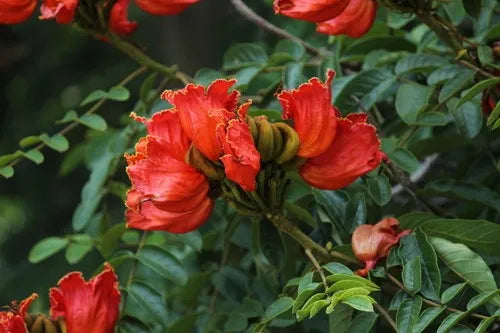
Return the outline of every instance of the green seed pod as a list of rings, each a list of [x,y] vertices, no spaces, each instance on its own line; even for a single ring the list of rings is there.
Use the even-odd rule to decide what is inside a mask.
[[[296,155],[299,148],[300,141],[297,132],[293,128],[288,125],[284,123],[275,123],[274,125],[279,129],[283,137],[284,147],[282,152],[275,160],[278,164],[282,164],[287,162],[293,159]]]
[[[258,127],[254,118],[248,115],[247,120],[250,130],[252,136],[255,144],[256,143],[258,142],[259,135],[259,131]]]
[[[274,159],[280,156],[282,152],[283,148],[283,138],[279,129],[276,127],[274,123],[270,125],[272,125],[274,142],[273,152],[271,160],[272,159]]]
[[[255,119],[259,130],[259,137],[257,143],[257,149],[261,156],[261,160],[264,162],[271,160],[273,154],[274,142],[274,137],[273,130],[271,124],[266,117],[259,117]]]
[[[185,160],[188,164],[192,166],[207,176],[209,179],[218,181],[224,178],[224,170],[216,166],[213,162],[208,159],[193,145],[191,145],[187,153],[186,152]]]

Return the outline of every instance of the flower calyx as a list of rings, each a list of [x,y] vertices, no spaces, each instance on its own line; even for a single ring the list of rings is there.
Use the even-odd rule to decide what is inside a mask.
[[[66,326],[64,321],[61,317],[57,320],[52,320],[42,314],[34,315],[36,314],[30,314],[25,316],[25,323],[29,333],[66,333],[67,331]]]

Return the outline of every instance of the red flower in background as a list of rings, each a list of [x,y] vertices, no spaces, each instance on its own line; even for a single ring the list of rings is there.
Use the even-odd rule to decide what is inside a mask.
[[[32,14],[36,8],[37,0],[0,0],[0,24],[15,24],[20,23],[28,19]]]
[[[68,333],[113,333],[116,322],[119,314],[120,294],[118,287],[117,277],[109,264],[106,264],[103,272],[86,282],[79,271],[67,274],[58,282],[58,288],[52,288],[50,291],[51,316],[56,319],[63,316],[66,323]]]
[[[133,187],[127,194],[126,207],[127,205],[126,218],[128,227],[144,230],[162,230],[175,233],[185,233],[198,228],[206,221],[213,207],[213,200],[208,197],[209,184],[205,176],[185,162],[185,155],[191,144],[190,140],[181,127],[178,113],[174,110],[166,110],[156,114],[150,119],[133,116],[136,120],[145,124],[149,135],[137,142],[135,155],[125,155],[128,164],[127,171]]]
[[[154,15],[172,15],[177,14],[181,12],[186,9],[193,4],[200,0],[135,0],[138,7],[147,12]]]
[[[74,18],[75,12],[79,2],[79,0],[43,0],[41,7],[41,19],[55,19],[57,23],[62,24],[68,24],[72,22]]]
[[[137,27],[137,23],[128,20],[128,9],[130,0],[118,0],[113,6],[110,13],[109,22],[109,26],[110,30],[118,34],[123,35],[129,35],[135,31]]]
[[[367,275],[368,271],[374,268],[378,260],[387,256],[392,248],[398,243],[401,238],[409,234],[411,230],[398,231],[399,221],[394,218],[386,218],[374,225],[361,225],[355,230],[352,236],[352,246],[355,256],[361,261],[365,262],[365,268],[357,271],[359,275],[363,276]]]
[[[220,159],[224,165],[226,176],[237,183],[246,191],[253,191],[256,185],[255,178],[260,168],[260,156],[254,144],[246,119],[247,111],[250,101],[238,107],[239,92],[235,90],[229,92],[230,88],[235,84],[236,80],[221,80],[214,81],[206,90],[202,85],[189,84],[183,89],[175,91],[168,90],[163,93],[162,97],[171,103],[178,114],[182,128],[198,150],[207,158],[215,162]]]
[[[0,312],[0,333],[28,333],[24,319],[27,313],[29,307],[33,301],[37,298],[38,294],[33,294],[24,300],[19,304],[13,303],[11,311],[4,311]]]
[[[321,33],[329,35],[337,35],[344,34],[354,38],[358,38],[365,34],[371,27],[375,19],[377,8],[377,3],[373,0],[350,0],[349,3],[343,12],[339,15],[327,21],[319,23],[316,30]]]
[[[318,78],[313,78],[307,83],[294,90],[281,92],[278,96],[284,110],[284,119],[292,118],[300,141],[298,156],[308,159],[299,171],[304,180],[314,187],[333,190],[345,187],[361,176],[376,168],[386,156],[380,149],[380,142],[376,134],[376,127],[366,123],[367,117],[365,113],[350,114],[344,118],[338,117],[339,113],[337,109],[332,106],[330,87],[335,74],[333,71],[327,71],[327,80],[323,85]]]
[[[333,35],[344,34],[354,38],[360,37],[370,29],[374,21],[376,15],[377,5],[374,0],[274,0],[274,9],[276,14],[281,14],[293,18],[317,23],[317,31],[324,34]]]

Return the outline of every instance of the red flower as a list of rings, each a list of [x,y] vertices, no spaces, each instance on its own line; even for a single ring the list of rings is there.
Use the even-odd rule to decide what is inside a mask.
[[[378,260],[387,256],[392,248],[398,243],[401,238],[409,234],[412,230],[405,230],[398,232],[399,221],[394,218],[386,218],[374,225],[362,225],[357,228],[352,235],[352,246],[355,256],[361,261],[365,262],[365,268],[357,271],[358,275],[365,276],[369,270],[374,268]]]
[[[130,0],[118,0],[113,6],[110,13],[109,22],[109,26],[110,30],[118,34],[123,35],[129,35],[135,31],[137,27],[137,23],[128,20],[128,9]]]
[[[13,24],[20,23],[26,20],[31,16],[35,9],[38,0],[0,0],[0,24]]]
[[[324,84],[317,78],[310,79],[308,83],[303,84],[297,89],[289,91],[283,91],[277,96],[284,110],[283,119],[294,119],[294,127],[300,139],[300,146],[297,155],[304,158],[316,157],[325,151],[331,144],[335,136],[337,125],[336,109],[332,107],[331,94],[331,84],[336,73],[330,69],[327,73],[327,79]]]
[[[41,8],[41,19],[51,19],[55,18],[57,23],[62,24],[68,24],[72,22],[74,18],[75,12],[79,2],[79,0],[43,0]]]
[[[348,185],[361,176],[373,170],[387,157],[380,149],[380,142],[376,134],[376,127],[366,123],[367,115],[363,113],[356,114],[350,114],[345,118],[338,118],[338,123],[335,137],[332,143],[325,152],[318,156],[308,160],[299,170],[302,177],[311,185],[321,189],[328,189],[333,190],[342,188]]]
[[[86,282],[80,272],[73,272],[66,275],[58,282],[58,288],[51,288],[50,293],[51,315],[54,320],[63,316],[66,323],[67,331],[71,333],[113,333],[119,312],[120,294],[118,287],[117,277],[113,271],[111,265],[105,263],[105,270],[87,282]]]
[[[229,89],[235,84],[236,80],[215,80],[206,90],[203,86],[188,84],[183,90],[173,91],[167,90],[161,96],[172,104],[179,115],[180,123],[186,134],[190,138],[197,149],[209,159],[215,162],[221,159],[225,167],[227,177],[236,182],[246,191],[253,191],[255,187],[255,178],[260,168],[260,156],[255,147],[246,119],[247,110],[250,104],[249,102],[238,107],[239,92],[235,90],[229,93]]]
[[[292,18],[314,22],[320,22],[325,21],[337,16],[345,9],[348,4],[349,0],[274,0],[274,10],[276,14],[281,14]]]
[[[208,217],[213,207],[213,200],[208,197],[209,184],[205,176],[186,163],[184,159],[191,142],[180,126],[178,114],[175,110],[167,110],[155,114],[150,120],[132,115],[137,120],[145,124],[149,135],[137,142],[135,155],[125,155],[128,164],[127,171],[133,187],[127,194],[126,208],[127,226],[143,230],[162,230],[177,233],[183,233],[191,231],[202,225]]]
[[[0,333],[28,333],[25,323],[24,319],[27,313],[29,307],[33,301],[37,298],[38,294],[33,294],[24,300],[19,304],[13,302],[11,311],[4,311],[0,312]]]
[[[375,19],[377,8],[377,3],[373,0],[350,0],[349,3],[345,9],[340,15],[336,16],[329,20],[319,23],[316,30],[321,33],[329,35],[337,35],[344,34],[354,38],[358,38],[365,34],[371,27]]]
[[[177,14],[181,12],[186,9],[193,4],[200,0],[135,0],[138,7],[147,12],[154,15],[172,15]]]

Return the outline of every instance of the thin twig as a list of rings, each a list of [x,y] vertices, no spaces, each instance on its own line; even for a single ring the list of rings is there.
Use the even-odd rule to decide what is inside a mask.
[[[397,326],[395,322],[389,314],[382,306],[377,303],[375,303],[374,306],[380,313],[389,324],[394,330],[396,333],[397,331]]]
[[[316,259],[313,254],[311,250],[311,249],[308,248],[304,250],[306,254],[309,258],[313,264],[320,276],[324,286],[325,290],[329,289],[328,288],[328,287],[325,275],[324,274],[321,267]]]
[[[311,53],[324,57],[329,56],[329,52],[324,51],[314,47],[310,44],[303,40],[274,25],[257,14],[251,9],[241,0],[231,0],[232,4],[238,12],[250,21],[262,28],[282,38],[288,39],[296,42],[301,44]]]
[[[495,78],[498,77],[494,75],[485,71],[482,69],[464,60],[456,60],[457,63],[476,71],[483,76],[489,78]]]

